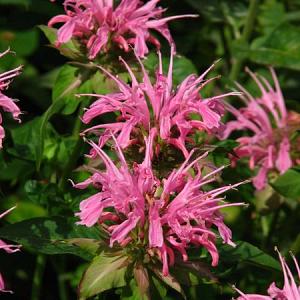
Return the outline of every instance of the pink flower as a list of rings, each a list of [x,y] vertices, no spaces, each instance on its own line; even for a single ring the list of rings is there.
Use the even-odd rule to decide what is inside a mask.
[[[289,139],[291,132],[291,128],[289,125],[289,114],[286,109],[284,101],[277,77],[273,69],[270,69],[275,86],[275,90],[265,78],[248,71],[258,86],[261,92],[261,97],[255,98],[247,91],[239,85],[240,90],[244,93],[241,97],[246,106],[240,109],[237,109],[227,103],[228,110],[235,116],[236,120],[231,121],[226,124],[226,128],[222,135],[225,140],[233,131],[240,130],[244,130],[245,134],[241,137],[237,139],[239,145],[235,150],[236,154],[241,158],[245,157],[249,159],[249,166],[251,169],[258,168],[258,172],[253,181],[254,186],[259,190],[266,186],[268,173],[273,170],[277,170],[281,174],[288,170],[293,164],[291,157],[291,144]]]
[[[188,155],[188,151],[186,147],[186,142],[191,140],[190,136],[195,130],[205,131],[209,133],[217,133],[222,130],[222,126],[221,118],[224,112],[224,109],[221,101],[224,97],[238,94],[236,93],[231,93],[220,95],[205,99],[200,96],[199,91],[213,79],[203,79],[213,66],[212,66],[200,76],[192,75],[188,76],[176,89],[173,89],[172,77],[174,49],[172,47],[168,74],[164,76],[162,68],[162,60],[159,52],[159,65],[156,75],[156,82],[152,84],[148,74],[141,61],[137,58],[141,66],[143,78],[142,82],[139,82],[126,62],[121,59],[131,77],[131,84],[126,83],[117,77],[100,67],[111,79],[115,81],[119,89],[118,92],[105,95],[90,95],[98,98],[86,111],[83,116],[83,122],[88,123],[97,117],[109,112],[116,112],[120,114],[115,123],[97,125],[86,130],[84,133],[104,131],[100,133],[99,146],[102,147],[110,137],[110,132],[117,136],[118,145],[123,149],[134,143],[138,143],[139,136],[144,136],[143,132],[148,132],[151,127],[157,128],[157,136],[164,142],[172,145],[181,150],[186,158]]]
[[[197,15],[185,15],[160,18],[165,9],[156,6],[160,0],[151,0],[144,4],[139,0],[121,0],[119,5],[114,6],[113,0],[65,0],[64,5],[66,15],[59,15],[54,17],[50,20],[48,25],[52,27],[56,23],[64,23],[57,33],[57,46],[67,42],[72,38],[76,38],[82,44],[86,47],[90,59],[94,59],[100,52],[107,52],[112,43],[127,52],[130,51],[130,45],[134,45],[135,51],[139,57],[144,57],[148,52],[147,41],[159,48],[161,43],[149,32],[155,30],[165,37],[170,44],[174,44],[166,22],[176,19],[187,17],[197,17]]]
[[[92,146],[97,154],[103,161],[106,167],[106,171],[95,171],[93,175],[83,183],[74,186],[83,189],[92,183],[99,191],[80,203],[80,211],[76,214],[80,219],[79,224],[90,226],[99,223],[109,234],[111,248],[115,243],[120,246],[135,245],[144,249],[152,256],[156,253],[163,266],[163,274],[167,275],[169,271],[169,265],[175,264],[175,252],[179,253],[184,261],[188,260],[187,248],[193,246],[206,248],[212,257],[212,265],[217,266],[219,257],[216,242],[217,237],[220,236],[224,243],[235,246],[231,239],[231,231],[224,223],[220,209],[229,206],[243,205],[243,203],[224,203],[221,194],[239,185],[239,184],[217,188],[207,192],[202,190],[202,186],[215,180],[214,175],[218,173],[223,167],[215,170],[206,175],[202,175],[200,162],[207,154],[201,156],[189,163],[193,150],[178,170],[174,170],[166,179],[159,180],[154,176],[151,164],[154,134],[155,129],[151,130],[150,137],[145,140],[146,148],[145,158],[142,164],[134,164],[133,169],[129,169],[119,146],[116,141],[117,152],[120,162],[120,167],[116,166],[100,147],[91,142]],[[212,230],[213,226],[219,231],[218,235]],[[191,169],[195,172],[195,176],[191,176]]]
[[[20,245],[14,245],[6,244],[4,241],[0,240],[0,249],[2,249],[6,251],[8,253],[13,253],[19,251],[20,251]],[[0,292],[7,292],[12,293],[12,291],[8,290],[5,289],[5,283],[2,275],[0,272]],[[16,207],[13,207],[11,208],[0,215],[0,219],[6,215],[14,209]]]
[[[19,121],[20,122],[19,116],[21,112],[19,108],[12,99],[3,94],[3,91],[8,88],[9,85],[11,81],[15,76],[19,75],[22,67],[18,67],[14,69],[0,74],[0,108],[4,111],[10,112],[12,114],[13,118]],[[1,126],[2,122],[2,116],[0,112],[0,148],[2,148],[2,140],[3,140],[5,136],[5,132],[3,127]],[[9,49],[4,52],[0,54],[0,58],[7,54],[10,50]]]
[[[284,259],[279,252],[278,252],[283,272],[284,280],[284,285],[282,289],[279,289],[274,282],[270,286],[268,290],[268,296],[259,295],[255,294],[243,294],[242,292],[235,288],[241,295],[237,300],[270,300],[274,299],[279,300],[300,300],[300,286],[297,285],[289,268]],[[299,281],[300,279],[300,270],[296,258],[292,255],[297,270],[298,276]]]

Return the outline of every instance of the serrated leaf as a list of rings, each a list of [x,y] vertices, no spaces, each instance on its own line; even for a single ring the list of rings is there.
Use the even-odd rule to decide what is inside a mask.
[[[279,176],[277,180],[274,182],[269,184],[279,193],[284,196],[288,198],[296,199],[300,199],[300,172],[295,169],[290,169],[283,174],[284,175]]]
[[[125,276],[126,271],[128,263],[128,257],[124,256],[109,256],[102,252],[101,254],[94,259],[84,274],[79,287],[79,299],[86,299],[102,292],[109,289],[121,287],[126,285]]]
[[[277,270],[281,270],[280,263],[279,265],[278,261],[255,246],[247,242],[240,241],[236,243],[236,247],[232,247],[228,245],[221,245],[218,247],[221,259],[227,263],[236,263],[240,262],[253,264],[261,267],[274,269]]]
[[[16,223],[5,226],[0,228],[0,237],[17,243],[35,252],[51,255],[58,254],[71,254],[79,256],[89,261],[94,256],[89,251],[70,243],[63,241],[73,238],[82,238],[101,239],[101,235],[97,228],[89,228],[82,226],[75,225],[74,219],[72,223],[72,218],[69,218],[69,223],[66,218],[58,217],[54,217],[50,218],[34,218]]]

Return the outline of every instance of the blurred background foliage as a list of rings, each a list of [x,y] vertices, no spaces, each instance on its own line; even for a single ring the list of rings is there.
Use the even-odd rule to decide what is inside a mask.
[[[47,0],[0,0],[0,52],[10,47],[16,54],[4,57],[0,62],[0,72],[21,65],[25,66],[23,72],[13,83],[8,91],[9,95],[20,100],[19,104],[23,112],[22,125],[18,125],[5,116],[8,127],[4,148],[0,153],[0,205],[2,210],[17,203],[18,208],[1,223],[12,223],[36,217],[50,217],[59,215],[70,219],[69,227],[74,227],[73,212],[78,210],[78,204],[85,196],[82,192],[73,190],[70,184],[64,183],[64,179],[72,177],[76,181],[86,177],[84,170],[70,171],[83,164],[84,156],[76,157],[70,162],[74,147],[82,149],[81,153],[87,153],[88,148],[77,140],[74,134],[78,132],[79,100],[74,98],[73,93],[61,97],[62,92],[77,74],[75,68],[65,63],[69,61],[53,48],[38,25],[46,25],[50,18],[62,12],[61,2],[52,3]],[[188,74],[194,72],[201,73],[215,61],[221,59],[209,76],[223,75],[221,79],[207,87],[205,91],[207,95],[228,91],[234,88],[234,81],[240,82],[256,95],[257,89],[244,71],[245,66],[270,78],[266,66],[273,65],[276,69],[287,104],[290,109],[300,112],[300,0],[184,0],[180,1],[162,0],[161,5],[168,8],[167,15],[191,13],[199,14],[199,19],[184,19],[170,23],[170,28],[177,45],[177,52],[182,56],[175,64],[175,82],[179,82]],[[38,238],[47,239],[61,239],[66,237],[56,229],[57,223],[49,223],[49,236],[45,237],[42,231],[32,229],[32,235],[25,235],[20,226],[10,229],[20,233],[19,239],[25,246],[22,252],[8,256],[0,252],[0,264],[9,286],[15,291],[14,295],[1,295],[1,299],[75,299],[77,285],[87,262],[83,259],[72,255],[60,257],[59,253],[73,253],[73,249],[49,249],[42,243],[30,248],[31,242]],[[232,192],[227,196],[235,201],[241,200],[251,204],[248,209],[233,208],[227,211],[228,219],[234,234],[234,240],[246,240],[274,256],[273,248],[275,244],[286,253],[289,248],[297,255],[300,251],[299,218],[300,181],[299,168],[286,175],[287,179],[273,186],[281,193],[275,194],[272,188],[254,196],[254,190],[250,184],[242,186],[239,192]],[[186,291],[190,299],[230,299],[233,293],[229,284],[237,284],[241,290],[263,292],[272,280],[280,280],[281,274],[274,269],[264,269],[262,261],[255,261],[255,249],[243,246],[234,253],[224,249],[219,267],[215,271],[219,278],[219,283],[214,285],[204,282]],[[212,156],[217,165],[229,162],[226,153],[236,145],[231,141],[218,144]],[[222,176],[228,184],[252,175],[242,166],[237,169],[228,168]],[[100,85],[104,81],[96,77],[77,91],[104,90],[108,87]],[[49,113],[49,106],[63,97],[62,106]],[[164,299],[180,299],[179,295],[169,291]],[[154,59],[151,55],[145,63],[148,68],[153,68]],[[46,258],[41,254],[36,254],[41,248],[43,253],[58,254]],[[169,55],[168,45],[162,40],[164,54]],[[99,299],[114,298],[110,293],[104,293]],[[40,144],[41,128],[43,128],[43,148]],[[32,225],[29,221],[23,225],[28,228]],[[78,236],[78,231],[70,236]],[[97,233],[84,233],[92,236]],[[9,233],[2,232],[2,237]],[[249,256],[244,256],[248,250]]]

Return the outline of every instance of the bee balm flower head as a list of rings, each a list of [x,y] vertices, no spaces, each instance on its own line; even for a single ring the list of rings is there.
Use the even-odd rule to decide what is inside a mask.
[[[107,52],[111,45],[115,45],[127,52],[130,50],[130,45],[134,45],[134,49],[139,57],[144,57],[148,52],[147,41],[159,48],[161,43],[152,35],[151,31],[155,30],[166,38],[171,45],[173,41],[166,22],[176,19],[186,17],[194,17],[197,15],[185,15],[168,17],[162,18],[162,13],[166,10],[156,5],[161,0],[150,0],[144,4],[139,0],[121,0],[119,5],[115,6],[113,0],[65,0],[64,4],[65,14],[56,16],[50,20],[48,25],[52,26],[58,23],[64,23],[57,33],[57,45],[68,42],[71,38],[75,38],[87,49],[89,58],[93,59],[101,52]]]
[[[236,119],[227,123],[225,131],[223,133],[223,139],[227,138],[233,131],[240,130],[247,130],[243,136],[237,139],[239,146],[234,150],[240,158],[245,157],[249,159],[249,165],[251,169],[258,167],[258,172],[253,181],[254,186],[259,190],[265,188],[267,181],[267,176],[270,171],[276,170],[281,174],[288,170],[294,164],[291,156],[292,148],[290,138],[296,127],[291,124],[297,122],[300,126],[300,118],[293,115],[287,111],[280,87],[275,72],[271,68],[271,72],[275,85],[274,89],[264,77],[256,75],[248,71],[260,89],[261,93],[261,97],[255,98],[247,91],[239,85],[240,90],[244,93],[241,97],[246,106],[239,110],[228,104],[226,108],[233,114]]]
[[[125,61],[121,59],[131,77],[131,84],[126,83],[120,79],[101,68],[109,77],[115,81],[120,91],[105,95],[90,95],[98,98],[85,112],[83,116],[83,122],[88,123],[97,117],[109,112],[118,112],[119,116],[115,123],[97,125],[91,128],[87,129],[84,133],[90,132],[105,131],[100,134],[99,145],[103,146],[110,137],[110,132],[113,132],[117,137],[118,144],[124,149],[136,141],[137,136],[143,136],[145,132],[149,132],[149,128],[157,128],[156,135],[166,144],[172,145],[181,150],[185,157],[189,155],[186,145],[194,131],[203,131],[213,134],[219,133],[223,127],[221,120],[224,110],[222,99],[227,96],[239,94],[240,93],[230,93],[211,97],[206,99],[202,98],[199,92],[205,85],[209,83],[212,79],[205,80],[205,76],[213,66],[199,76],[193,74],[189,76],[174,90],[172,77],[174,49],[171,47],[171,56],[168,73],[164,75],[163,71],[161,55],[159,53],[159,64],[154,83],[151,82],[149,75],[141,61],[138,58],[142,72],[143,79],[139,82],[130,68]]]
[[[19,116],[21,112],[19,108],[15,103],[13,99],[10,98],[3,93],[8,87],[12,79],[16,76],[20,74],[21,68],[22,67],[18,67],[14,69],[0,74],[0,109],[1,109],[6,112],[10,112],[12,114],[13,118],[19,121],[20,121]],[[2,122],[2,116],[0,112],[0,148],[2,148],[2,142],[5,136],[5,132],[3,127],[1,126]],[[8,50],[0,54],[0,58],[9,53],[9,48]]]
[[[8,253],[13,253],[19,251],[19,250],[21,246],[19,245],[12,245],[8,244],[1,240],[0,241],[0,249],[2,249],[6,251]],[[0,292],[7,292],[12,293],[12,291],[8,290],[5,289],[5,283],[2,275],[0,272]],[[11,208],[0,215],[0,219],[6,215],[14,209],[16,207],[13,207]]]
[[[261,295],[255,294],[244,294],[240,291],[236,289],[241,295],[237,300],[273,300],[271,299],[280,300],[300,300],[300,286],[296,284],[292,274],[285,260],[278,251],[278,253],[282,268],[284,280],[284,285],[282,289],[278,288],[274,282],[270,286],[268,290],[268,296]],[[298,275],[298,280],[300,280],[300,271],[298,263],[295,257],[292,255],[296,268]]]
[[[85,181],[74,186],[78,188],[86,188],[89,184],[93,184],[100,191],[80,203],[80,211],[76,214],[80,219],[79,224],[92,226],[98,223],[108,232],[111,248],[115,245],[123,247],[129,246],[133,248],[145,249],[145,254],[155,261],[159,259],[162,263],[164,276],[169,274],[169,266],[175,264],[175,253],[180,254],[183,261],[189,260],[187,251],[189,247],[205,247],[212,257],[212,265],[216,266],[218,262],[218,251],[216,245],[217,234],[211,229],[216,228],[223,242],[233,246],[230,229],[225,225],[220,209],[224,207],[235,205],[242,205],[242,203],[229,204],[224,202],[220,195],[239,184],[217,188],[207,192],[201,189],[207,183],[214,181],[214,176],[220,169],[214,171],[206,175],[202,175],[198,163],[206,154],[189,163],[192,153],[187,158],[180,168],[174,171],[165,179],[159,179],[154,176],[151,164],[153,141],[153,133],[145,140],[146,152],[144,161],[140,164],[135,164],[132,169],[129,168],[117,143],[117,151],[120,163],[118,168],[97,144],[90,143],[106,165],[106,172],[98,171]],[[190,175],[193,168],[195,175]]]

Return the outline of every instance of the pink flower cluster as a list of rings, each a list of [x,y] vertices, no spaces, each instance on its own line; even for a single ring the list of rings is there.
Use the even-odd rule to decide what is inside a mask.
[[[149,32],[153,29],[165,37],[170,44],[174,44],[171,35],[167,26],[167,22],[175,19],[187,17],[196,17],[196,15],[185,15],[160,18],[165,9],[156,6],[160,0],[153,0],[149,1],[145,4],[139,0],[121,0],[119,5],[114,7],[114,0],[64,0],[65,15],[59,15],[54,17],[50,20],[48,25],[52,26],[58,23],[64,23],[57,33],[57,46],[67,42],[72,38],[76,38],[87,49],[89,58],[93,59],[101,52],[107,52],[111,45],[115,45],[127,52],[131,50],[129,45],[134,45],[135,52],[140,57],[145,57],[148,52],[147,41],[159,48],[161,43]]]
[[[118,113],[117,121],[113,123],[97,125],[88,129],[83,133],[105,130],[100,135],[98,146],[102,147],[111,136],[111,132],[117,136],[117,141],[122,149],[134,144],[140,143],[139,138],[142,132],[149,134],[150,128],[156,128],[155,134],[161,140],[168,144],[170,144],[181,150],[186,158],[189,154],[186,145],[187,141],[194,142],[190,135],[196,131],[204,131],[208,133],[220,134],[224,127],[220,119],[225,111],[221,100],[225,97],[240,94],[234,92],[203,99],[199,93],[201,89],[215,78],[205,80],[205,76],[211,70],[212,66],[200,76],[193,74],[189,76],[174,90],[172,77],[174,50],[172,46],[168,75],[163,75],[162,60],[159,52],[159,64],[154,84],[152,84],[149,76],[144,66],[137,56],[143,75],[142,82],[139,82],[130,68],[125,61],[121,59],[131,77],[131,84],[126,83],[117,77],[100,67],[117,85],[119,91],[105,95],[97,95],[91,94],[87,95],[98,98],[85,112],[82,119],[85,124],[89,123],[94,119],[106,113],[113,112]]]
[[[274,282],[270,286],[268,290],[268,296],[255,294],[245,294],[240,291],[236,289],[241,295],[237,300],[270,300],[274,299],[279,300],[300,300],[300,286],[296,284],[292,274],[287,264],[284,259],[279,252],[278,252],[282,268],[284,279],[284,285],[282,289],[278,288]],[[297,270],[298,276],[299,281],[300,279],[300,269],[298,264],[296,258],[292,255]]]
[[[6,244],[4,241],[0,240],[0,249],[2,249],[6,251],[8,253],[13,253],[19,251],[20,251],[20,245],[16,245]],[[0,292],[8,292],[12,293],[12,291],[8,290],[5,289],[5,283],[2,275],[0,272]],[[0,215],[0,219],[6,215],[14,209],[16,207],[13,207],[11,208]]]
[[[3,91],[7,89],[11,81],[15,76],[19,75],[22,68],[21,66],[11,70],[0,74],[0,108],[4,111],[10,112],[12,114],[13,118],[19,121],[20,122],[19,116],[21,112],[19,108],[15,103],[13,99],[10,98],[3,94]],[[5,136],[5,132],[3,127],[1,126],[2,122],[2,116],[0,112],[0,148],[2,148],[2,140],[3,140]],[[0,54],[0,58],[10,52],[10,50],[9,49],[4,52]]]
[[[116,140],[116,149],[120,162],[119,167],[111,160],[103,150],[94,143],[90,142],[92,147],[105,164],[106,171],[94,171],[93,175],[85,181],[74,186],[80,189],[84,189],[91,184],[100,191],[80,203],[80,212],[76,214],[80,219],[79,224],[90,226],[98,223],[109,232],[111,247],[116,243],[123,247],[130,243],[139,243],[146,248],[150,256],[158,256],[163,265],[163,273],[166,277],[169,272],[169,265],[174,265],[176,252],[181,254],[183,261],[188,261],[187,249],[192,246],[198,247],[202,246],[207,249],[212,258],[212,265],[217,266],[219,257],[215,243],[217,235],[211,228],[216,227],[224,243],[235,246],[231,239],[231,231],[224,223],[223,216],[220,212],[220,208],[238,205],[243,205],[243,203],[224,203],[221,194],[239,185],[226,186],[208,191],[201,190],[203,186],[214,181],[216,175],[222,168],[217,169],[204,175],[198,162],[208,154],[205,154],[190,162],[193,150],[178,170],[173,170],[168,177],[160,180],[153,173],[151,162],[153,155],[153,139],[157,129],[153,128],[149,136],[145,141],[146,147],[145,160],[140,164],[134,164],[132,171],[128,166],[119,145]]]
[[[239,145],[235,150],[236,155],[241,158],[245,157],[249,159],[249,165],[250,169],[258,168],[258,172],[253,181],[254,186],[259,190],[263,189],[267,183],[267,176],[270,171],[276,170],[281,174],[287,171],[293,164],[290,153],[291,149],[290,137],[292,129],[289,125],[289,120],[291,115],[287,111],[277,77],[273,69],[270,70],[275,84],[275,90],[265,78],[248,71],[258,86],[261,92],[261,97],[255,98],[247,91],[242,86],[238,85],[243,93],[241,97],[246,106],[240,109],[238,109],[228,104],[226,108],[235,116],[236,120],[231,121],[226,124],[226,128],[222,135],[225,140],[233,131],[240,130],[246,130],[245,135],[237,139]],[[247,134],[249,131],[251,135]]]

